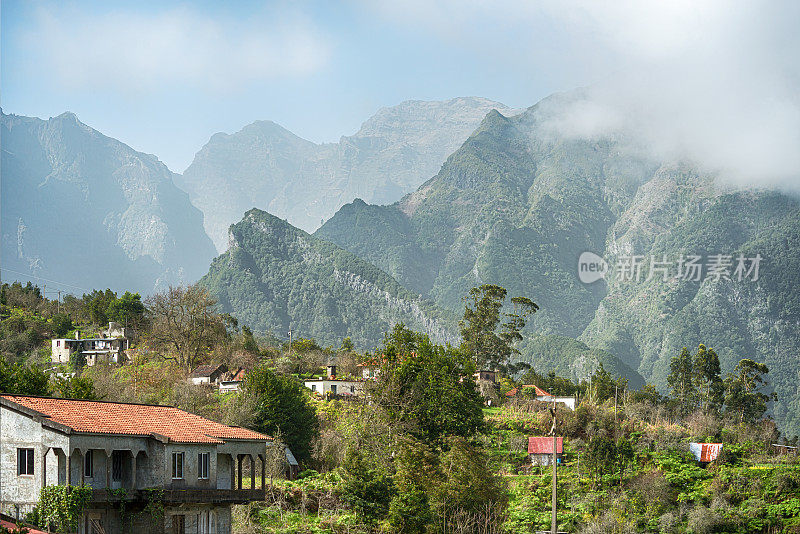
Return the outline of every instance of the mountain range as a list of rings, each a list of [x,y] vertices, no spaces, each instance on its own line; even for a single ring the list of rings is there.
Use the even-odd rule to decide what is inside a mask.
[[[190,203],[188,195],[175,185],[175,175],[154,156],[142,153],[81,123],[74,114],[66,113],[47,120],[0,113],[0,132],[2,144],[2,261],[5,279],[31,279],[38,283],[78,293],[96,288],[138,291],[146,295],[168,285],[192,282],[202,276],[215,253],[212,242],[203,230],[201,212]]]
[[[315,230],[342,205],[358,197],[377,204],[394,202],[435,174],[448,156],[460,146],[490,110],[498,109],[509,115],[515,111],[500,103],[481,98],[470,97],[441,101],[407,101],[395,106],[381,109],[364,123],[355,135],[341,137],[338,143],[316,144],[301,138],[271,121],[257,121],[230,135],[221,133],[215,134],[197,154],[178,182],[189,194],[194,204],[203,211],[205,228],[220,253],[226,251],[228,227],[241,219],[243,213],[253,207],[264,209],[307,231]]]
[[[264,211],[253,209],[246,213],[242,221],[230,227],[227,251],[212,262],[209,273],[199,281],[217,298],[222,310],[234,313],[239,320],[259,331],[270,331],[282,337],[290,328],[304,337],[312,337],[322,344],[338,346],[345,337],[350,337],[358,348],[373,348],[396,323],[403,322],[415,330],[425,332],[440,343],[455,341],[455,321],[452,315],[445,313],[404,288],[379,269],[341,248],[315,237]]]
[[[797,388],[800,310],[800,203],[797,198],[777,191],[729,188],[724,176],[710,175],[683,161],[658,161],[638,150],[634,140],[618,135],[579,140],[552,130],[553,119],[581,94],[554,95],[512,118],[492,110],[468,140],[449,157],[438,174],[395,204],[379,207],[357,200],[345,206],[313,235],[336,244],[383,269],[402,284],[445,309],[457,310],[470,287],[486,282],[501,284],[512,293],[531,297],[542,309],[531,319],[530,335],[521,348],[525,358],[539,368],[557,368],[577,379],[588,371],[581,358],[566,360],[556,351],[548,350],[545,335],[566,336],[612,354],[646,380],[665,390],[670,358],[684,346],[711,345],[719,352],[724,372],[729,372],[742,357],[768,363],[771,382],[779,398],[773,413],[785,430],[800,433],[800,392]],[[578,262],[583,252],[592,252],[617,269],[591,285],[580,282]],[[701,269],[699,277],[681,272],[690,256],[698,256]],[[752,271],[756,257],[761,258],[759,275]],[[634,273],[628,273],[625,264],[639,264]],[[746,268],[736,273],[740,256]]]
[[[215,134],[181,178],[168,171],[155,157],[141,154],[84,126],[69,114],[48,121],[3,115],[3,262],[5,267],[98,287],[114,277],[153,288],[173,279],[198,280],[214,253],[196,204],[205,214],[205,226],[221,253],[201,281],[220,300],[220,305],[256,331],[282,335],[290,326],[298,335],[336,346],[347,335],[362,349],[377,346],[387,328],[399,320],[442,341],[454,340],[465,294],[476,285],[493,282],[535,301],[541,309],[530,318],[520,356],[539,369],[583,380],[601,363],[636,386],[649,382],[665,390],[670,357],[702,342],[717,349],[726,373],[743,357],[766,362],[778,401],[772,410],[783,431],[800,434],[800,391],[797,387],[800,313],[800,200],[775,190],[728,187],[725,176],[709,172],[688,161],[659,159],[643,151],[625,131],[582,139],[558,130],[556,119],[584,95],[580,91],[550,97],[520,113],[483,99],[457,99],[443,103],[410,102],[378,112],[356,135],[328,145],[311,144],[271,122],[256,122],[233,135]],[[581,280],[579,263],[589,252],[603,272],[591,281]]]

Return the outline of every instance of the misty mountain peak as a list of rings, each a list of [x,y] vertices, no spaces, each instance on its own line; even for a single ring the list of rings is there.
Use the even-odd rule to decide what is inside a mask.
[[[228,244],[227,228],[252,206],[267,210],[308,231],[316,229],[340,207],[356,198],[372,203],[388,203],[395,202],[437,173],[447,157],[459,147],[493,108],[511,114],[515,111],[500,103],[477,97],[463,97],[444,101],[409,100],[392,107],[382,108],[366,121],[356,134],[342,137],[339,142],[318,145],[299,137],[272,121],[264,120],[251,123],[237,133],[224,136],[216,135],[203,147],[179,180],[195,205],[203,211],[205,228],[221,252]]]

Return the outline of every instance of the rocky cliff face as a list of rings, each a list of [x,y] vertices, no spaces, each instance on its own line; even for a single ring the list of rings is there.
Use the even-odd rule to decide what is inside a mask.
[[[300,337],[313,338],[322,344],[338,346],[344,337],[350,337],[358,347],[370,350],[379,344],[385,332],[400,321],[440,342],[453,341],[456,328],[453,317],[404,289],[388,275],[337,246],[320,240],[263,211],[254,209],[247,212],[243,220],[230,228],[228,251],[214,260],[208,273],[201,281],[218,299],[224,310],[232,313],[243,323],[258,331],[268,330],[280,336],[290,328]]]
[[[256,122],[231,135],[216,134],[200,152],[181,178],[180,185],[189,193],[193,203],[205,213],[205,227],[220,252],[225,250],[228,226],[239,220],[244,212],[253,207],[264,209],[307,231],[312,231],[344,204],[358,197],[377,204],[394,202],[437,172],[444,161],[470,134],[488,111],[495,108],[510,114],[511,110],[499,103],[479,98],[459,98],[443,102],[408,101],[396,106],[382,109],[364,123],[355,135],[341,138],[338,143],[315,145],[268,121]]]
[[[407,287],[454,311],[460,309],[460,296],[479,283],[492,282],[533,299],[542,308],[531,320],[530,332],[579,338],[591,348],[609,353],[649,381],[665,388],[669,361],[683,346],[712,345],[720,354],[725,372],[743,357],[766,361],[779,401],[774,411],[784,430],[800,433],[800,395],[795,384],[800,365],[791,355],[800,351],[797,327],[800,322],[800,301],[796,289],[800,283],[800,201],[781,192],[731,189],[721,180],[680,161],[658,161],[643,155],[624,136],[583,139],[564,137],[548,127],[564,99],[581,97],[577,94],[554,97],[513,118],[491,111],[478,128],[446,162],[436,176],[392,206],[374,206],[358,201],[347,205],[314,233],[379,266]],[[578,258],[587,250],[603,257],[612,268],[606,279],[584,284],[578,277]],[[536,365],[574,374],[571,364],[542,357],[542,338],[531,337],[521,346],[524,355]],[[757,255],[762,256],[760,278],[735,275],[739,256],[745,259],[747,269]],[[701,275],[696,279],[680,271],[689,255],[700,256]],[[640,266],[629,273],[631,258]]]
[[[33,279],[39,277],[67,284],[59,287],[77,292],[97,287],[136,290],[146,294],[172,283],[190,282],[199,278],[213,255],[212,243],[202,229],[202,214],[190,204],[188,196],[175,186],[172,173],[154,156],[137,152],[123,143],[105,136],[82,123],[72,114],[66,113],[48,120],[2,114],[2,243],[3,267],[8,270],[8,278]]]

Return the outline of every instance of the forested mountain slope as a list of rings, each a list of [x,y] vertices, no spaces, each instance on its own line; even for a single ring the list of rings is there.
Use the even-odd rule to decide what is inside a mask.
[[[668,361],[682,346],[714,345],[727,372],[744,356],[767,362],[779,401],[774,413],[786,431],[800,433],[800,393],[797,388],[800,306],[798,269],[800,265],[800,208],[797,199],[777,192],[758,190],[739,191],[683,162],[661,161],[645,156],[623,137],[580,139],[561,135],[550,126],[566,104],[582,95],[575,93],[551,97],[513,118],[491,111],[473,135],[450,157],[436,176],[392,206],[376,206],[357,201],[345,206],[315,233],[376,264],[403,284],[445,308],[460,309],[460,297],[472,286],[489,281],[531,298],[542,308],[533,317],[528,331],[582,338],[591,347],[609,351],[649,380],[664,388]],[[584,284],[578,278],[578,258],[587,250],[604,257],[612,269],[605,280]],[[702,269],[699,280],[678,273],[680,256],[699,255]],[[734,275],[740,254],[749,270],[756,255],[761,255],[760,277]],[[522,349],[527,358],[547,367],[534,338],[529,338]],[[624,269],[613,269],[633,256],[641,265],[639,278],[626,279]],[[709,276],[713,257],[720,255],[730,264],[719,280]],[[666,279],[657,268],[648,280],[651,257],[670,266]],[[565,363],[549,360],[549,367],[559,368]],[[567,364],[578,375],[579,367],[573,360]]]
[[[59,288],[77,292],[95,287],[134,290],[146,294],[170,284],[193,282],[202,275],[214,254],[213,244],[203,230],[201,213],[190,203],[187,195],[175,186],[172,173],[154,156],[137,152],[123,143],[105,136],[82,123],[70,112],[48,120],[2,114],[2,262],[9,279],[53,280],[71,285]]]
[[[192,201],[205,214],[205,227],[220,253],[225,250],[228,226],[238,221],[242,213],[253,207],[264,209],[307,231],[312,231],[344,204],[358,197],[377,203],[394,202],[437,172],[448,155],[455,151],[478,125],[488,111],[495,108],[510,114],[512,110],[497,102],[480,98],[456,98],[448,101],[407,101],[393,107],[383,108],[365,122],[355,135],[342,137],[338,143],[314,144],[269,121],[258,121],[233,134],[216,133],[197,154],[180,179],[180,186],[189,193]]]
[[[455,332],[455,316],[439,309],[409,292],[384,272],[343,249],[314,237],[278,218],[260,210],[252,209],[246,213],[242,221],[230,227],[228,251],[214,260],[207,275],[199,283],[206,286],[218,300],[223,311],[230,312],[255,331],[269,330],[282,338],[291,326],[296,337],[315,338],[320,344],[339,346],[343,338],[350,337],[357,347],[372,350],[395,323],[401,322],[440,341],[453,341]]]

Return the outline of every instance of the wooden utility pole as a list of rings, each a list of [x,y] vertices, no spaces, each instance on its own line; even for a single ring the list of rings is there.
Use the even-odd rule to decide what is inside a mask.
[[[553,442],[552,467],[552,509],[551,532],[553,534],[557,534],[558,530],[557,529],[557,434],[556,430],[557,426],[556,409],[556,400],[553,394],[553,405],[551,409],[553,420],[552,426]]]

